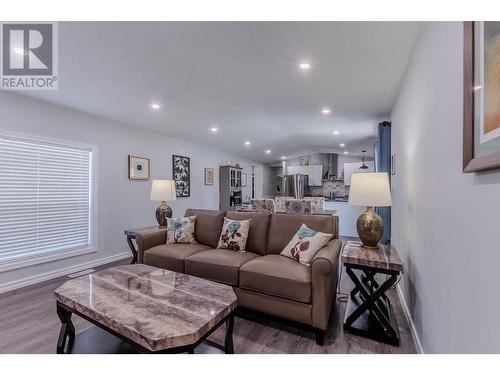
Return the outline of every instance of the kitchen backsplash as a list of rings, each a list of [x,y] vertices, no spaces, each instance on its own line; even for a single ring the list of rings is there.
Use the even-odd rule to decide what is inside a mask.
[[[327,181],[323,183],[322,187],[310,187],[311,195],[318,196],[331,197],[329,196],[337,197],[341,197],[348,196],[349,192],[349,187],[344,185],[344,181]]]

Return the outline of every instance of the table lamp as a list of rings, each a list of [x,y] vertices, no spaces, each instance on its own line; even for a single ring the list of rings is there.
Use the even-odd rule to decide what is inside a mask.
[[[384,224],[382,219],[373,209],[374,206],[380,207],[391,206],[391,198],[388,173],[385,172],[381,173],[358,173],[352,174],[348,203],[353,205],[366,206],[367,210],[358,217],[356,226],[358,235],[361,240],[363,249],[378,249],[378,244],[383,234]]]
[[[165,228],[167,225],[167,218],[172,218],[172,209],[167,205],[166,201],[176,201],[176,196],[175,181],[171,180],[153,180],[152,184],[151,189],[150,199],[154,201],[159,201],[161,202],[160,206],[156,209],[156,218],[159,224],[160,228]]]

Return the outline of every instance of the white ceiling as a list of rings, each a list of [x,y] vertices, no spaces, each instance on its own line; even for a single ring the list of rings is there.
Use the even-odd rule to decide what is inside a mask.
[[[373,143],[377,122],[388,118],[417,33],[418,23],[409,22],[116,22],[65,22],[59,24],[59,91],[29,92],[28,95],[131,125],[159,131],[171,136],[264,162],[273,162],[283,155],[291,156],[299,153],[340,149],[337,145],[343,141],[351,154],[356,154]],[[306,72],[297,67],[301,61],[310,61],[311,69]],[[330,107],[334,112],[327,117],[321,113],[321,107]],[[162,107],[158,112],[150,109],[151,102],[159,102]],[[220,129],[216,135],[209,131],[213,125]],[[243,145],[246,139],[253,143],[248,147]],[[273,150],[269,156],[263,152],[267,149]],[[336,137],[332,133],[335,129],[341,133]]]

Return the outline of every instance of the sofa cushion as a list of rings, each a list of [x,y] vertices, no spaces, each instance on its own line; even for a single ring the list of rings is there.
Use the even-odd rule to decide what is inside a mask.
[[[238,252],[230,250],[220,249],[213,249],[211,250],[203,251],[195,254],[189,257],[185,260],[185,273],[191,275],[235,286],[237,286],[239,281],[239,268],[246,263],[260,256],[251,252]]]
[[[166,244],[181,243],[196,243],[195,238],[195,215],[190,217],[178,218],[167,218],[167,237]]]
[[[310,303],[311,299],[311,269],[304,265],[289,258],[276,254],[271,254],[257,258],[246,263],[240,268],[239,287],[243,289],[247,289],[297,301],[306,303]]]
[[[225,214],[227,218],[237,220],[250,220],[250,227],[246,247],[246,251],[250,251],[262,255],[266,255],[266,247],[268,230],[271,214],[262,212],[243,212],[229,211]]]
[[[217,248],[220,249],[227,249],[235,251],[245,251],[247,241],[249,232],[250,220],[236,220],[225,218],[224,219],[222,230]]]
[[[299,230],[280,254],[293,259],[309,267],[312,260],[318,251],[326,245],[330,240],[333,235],[312,230],[303,224]]]
[[[202,244],[163,244],[150,248],[144,252],[143,260],[144,264],[150,265],[161,268],[183,273],[185,272],[184,263],[185,258],[199,252],[209,249],[211,248]]]
[[[276,213],[271,216],[268,235],[266,250],[268,254],[279,254],[285,247],[304,223],[307,227],[319,232],[327,233],[331,233],[335,239],[336,235],[334,225],[334,217],[330,215],[292,214]]]
[[[222,228],[223,220],[225,215],[225,211],[198,209],[187,209],[185,213],[185,217],[196,216],[195,223],[195,238],[197,242],[215,249],[218,243]]]

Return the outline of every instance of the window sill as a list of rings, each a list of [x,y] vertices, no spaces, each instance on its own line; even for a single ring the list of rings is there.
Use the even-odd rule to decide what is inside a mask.
[[[32,256],[4,261],[0,261],[0,272],[3,272],[7,271],[31,266],[76,256],[92,253],[98,250],[93,246],[88,246],[86,247],[73,249],[71,250],[60,250]]]

